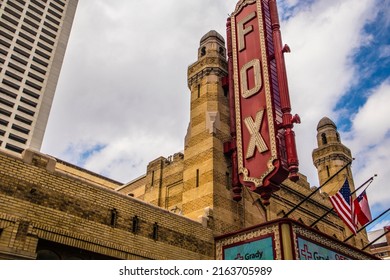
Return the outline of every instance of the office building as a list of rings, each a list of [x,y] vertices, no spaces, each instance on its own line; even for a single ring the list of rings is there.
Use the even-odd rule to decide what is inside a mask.
[[[29,1],[19,0],[0,0],[0,143],[0,148],[20,154],[24,149],[29,148],[39,151],[42,143],[65,52],[77,6],[78,0],[33,0]]]

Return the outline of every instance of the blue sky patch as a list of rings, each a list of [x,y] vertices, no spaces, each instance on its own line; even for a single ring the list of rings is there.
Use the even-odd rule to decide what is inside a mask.
[[[386,17],[384,10],[381,10],[372,21],[365,25],[363,30],[364,36],[368,39],[365,45],[361,46],[352,56],[352,61],[356,71],[356,78],[355,82],[343,96],[336,105],[335,110],[341,112],[348,107],[348,114],[341,114],[338,123],[339,127],[345,131],[349,131],[351,127],[351,117],[364,105],[372,90],[380,85],[385,80],[390,76],[390,44],[389,21]]]

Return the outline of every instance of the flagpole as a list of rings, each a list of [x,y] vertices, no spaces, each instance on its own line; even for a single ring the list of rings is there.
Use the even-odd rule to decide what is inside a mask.
[[[354,159],[354,158],[344,166],[333,175],[329,178],[320,186],[308,196],[306,197],[299,203],[295,206],[286,214],[282,217],[284,218],[288,217],[291,213],[297,209],[307,200],[318,191],[326,184],[335,177],[342,171],[350,165]]]
[[[309,226],[312,227],[325,217],[327,215],[332,212],[334,208],[333,207],[331,208],[319,218],[314,222]],[[371,177],[360,186],[354,191],[351,194],[351,196],[364,186],[368,183],[373,181],[374,177],[378,176],[377,175],[376,173],[375,175]]]
[[[390,230],[386,231],[386,229],[383,234],[382,234],[374,240],[362,248],[361,250],[365,250],[366,248],[370,246],[378,240],[385,235],[390,232]]]
[[[390,208],[387,209],[387,210],[382,213],[377,217],[370,222],[368,223],[364,226],[359,229],[356,233],[358,233],[374,222],[377,220],[389,211],[390,211]],[[351,235],[342,242],[345,242],[347,241],[354,236],[354,234]]]

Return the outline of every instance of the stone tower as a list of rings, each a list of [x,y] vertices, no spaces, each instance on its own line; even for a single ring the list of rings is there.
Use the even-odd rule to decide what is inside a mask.
[[[351,150],[341,143],[340,137],[334,122],[327,117],[323,117],[319,122],[317,128],[317,140],[318,148],[314,149],[312,154],[313,162],[318,171],[319,183],[321,185],[340,170],[345,165],[352,161]],[[350,165],[343,170],[334,178],[323,186],[321,190],[331,195],[337,192],[344,182],[347,177],[352,192],[354,189],[354,183]]]
[[[227,64],[225,42],[223,37],[214,30],[201,37],[197,61],[188,67],[188,84],[190,91],[190,120],[185,141],[184,152],[179,152],[167,158],[159,157],[148,164],[146,174],[117,189],[121,192],[143,200],[147,202],[202,223],[206,227],[213,229],[216,234],[230,232],[266,221],[264,211],[258,204],[258,195],[245,189],[242,193],[242,200],[237,202],[232,199],[231,175],[232,176],[230,156],[224,156],[224,143],[230,141],[230,110],[228,93],[223,86],[223,81],[227,74]]]
[[[239,222],[235,214],[226,211],[226,206],[233,203],[229,188],[229,162],[223,152],[223,143],[229,140],[230,136],[228,97],[222,86],[221,79],[227,75],[227,66],[225,42],[222,36],[215,31],[210,31],[201,38],[198,53],[198,60],[188,67],[188,85],[191,95],[190,121],[185,141],[183,180],[183,214],[193,219],[203,218],[203,222],[207,222],[209,226],[216,228],[216,231],[226,231],[227,224],[234,224]],[[224,216],[224,221],[218,218]],[[225,210],[224,214],[218,213]]]

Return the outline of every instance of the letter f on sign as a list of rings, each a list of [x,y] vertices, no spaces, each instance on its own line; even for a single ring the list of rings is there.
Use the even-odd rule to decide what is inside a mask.
[[[256,147],[258,149],[260,153],[267,151],[268,149],[266,144],[260,133],[260,130],[264,112],[264,110],[261,110],[256,113],[256,117],[254,122],[251,116],[247,117],[244,121],[247,128],[251,136],[247,150],[246,156],[246,160],[254,156],[255,151]]]
[[[245,28],[245,27],[243,26],[257,16],[255,12],[252,12],[239,22],[238,23],[238,48],[240,52],[245,49],[245,35],[253,31],[253,27],[254,26],[250,25]]]

